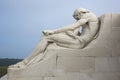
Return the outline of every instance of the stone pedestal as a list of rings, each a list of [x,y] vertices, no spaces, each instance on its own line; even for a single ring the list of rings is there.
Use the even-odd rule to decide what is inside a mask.
[[[8,80],[120,80],[120,14],[107,14],[100,17],[100,30],[97,39],[93,40],[88,46],[83,49],[71,49],[59,47],[58,46],[54,44],[49,46],[46,52],[46,57],[40,62],[29,66],[23,69],[8,69]]]

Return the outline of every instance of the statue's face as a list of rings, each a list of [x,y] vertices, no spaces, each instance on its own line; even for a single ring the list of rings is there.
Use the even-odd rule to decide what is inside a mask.
[[[75,11],[73,15],[73,17],[77,20],[79,20],[81,17],[81,13],[77,11]]]

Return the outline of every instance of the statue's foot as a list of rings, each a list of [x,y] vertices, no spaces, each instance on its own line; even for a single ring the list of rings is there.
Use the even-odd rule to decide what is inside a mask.
[[[26,67],[25,63],[24,62],[20,62],[14,65],[9,66],[9,68],[22,68]]]

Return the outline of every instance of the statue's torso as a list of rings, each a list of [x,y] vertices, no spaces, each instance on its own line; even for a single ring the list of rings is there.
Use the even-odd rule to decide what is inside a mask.
[[[99,28],[98,24],[98,20],[96,16],[93,14],[91,13],[86,16],[83,16],[83,18],[89,18],[89,20],[86,24],[82,25],[82,29],[81,33],[80,38],[85,40],[87,42],[91,41],[94,37],[96,34],[98,30],[98,26]],[[77,36],[77,34],[79,31],[80,28],[76,29],[74,32]],[[76,32],[75,33],[75,31],[76,31]],[[78,32],[77,32],[77,31],[78,31]]]

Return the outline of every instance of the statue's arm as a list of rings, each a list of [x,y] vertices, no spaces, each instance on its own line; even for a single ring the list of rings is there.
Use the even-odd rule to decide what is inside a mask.
[[[88,22],[88,19],[81,19],[77,21],[77,22],[67,26],[54,30],[53,29],[53,33],[59,33],[67,31],[72,31],[78,28],[82,25]]]
[[[67,26],[64,26],[64,27],[53,30],[44,30],[43,33],[45,35],[50,35],[59,33],[69,31],[74,31],[76,29],[81,27],[81,25],[83,25],[89,21],[89,18],[85,18],[87,19],[81,19],[77,21],[77,22]]]

